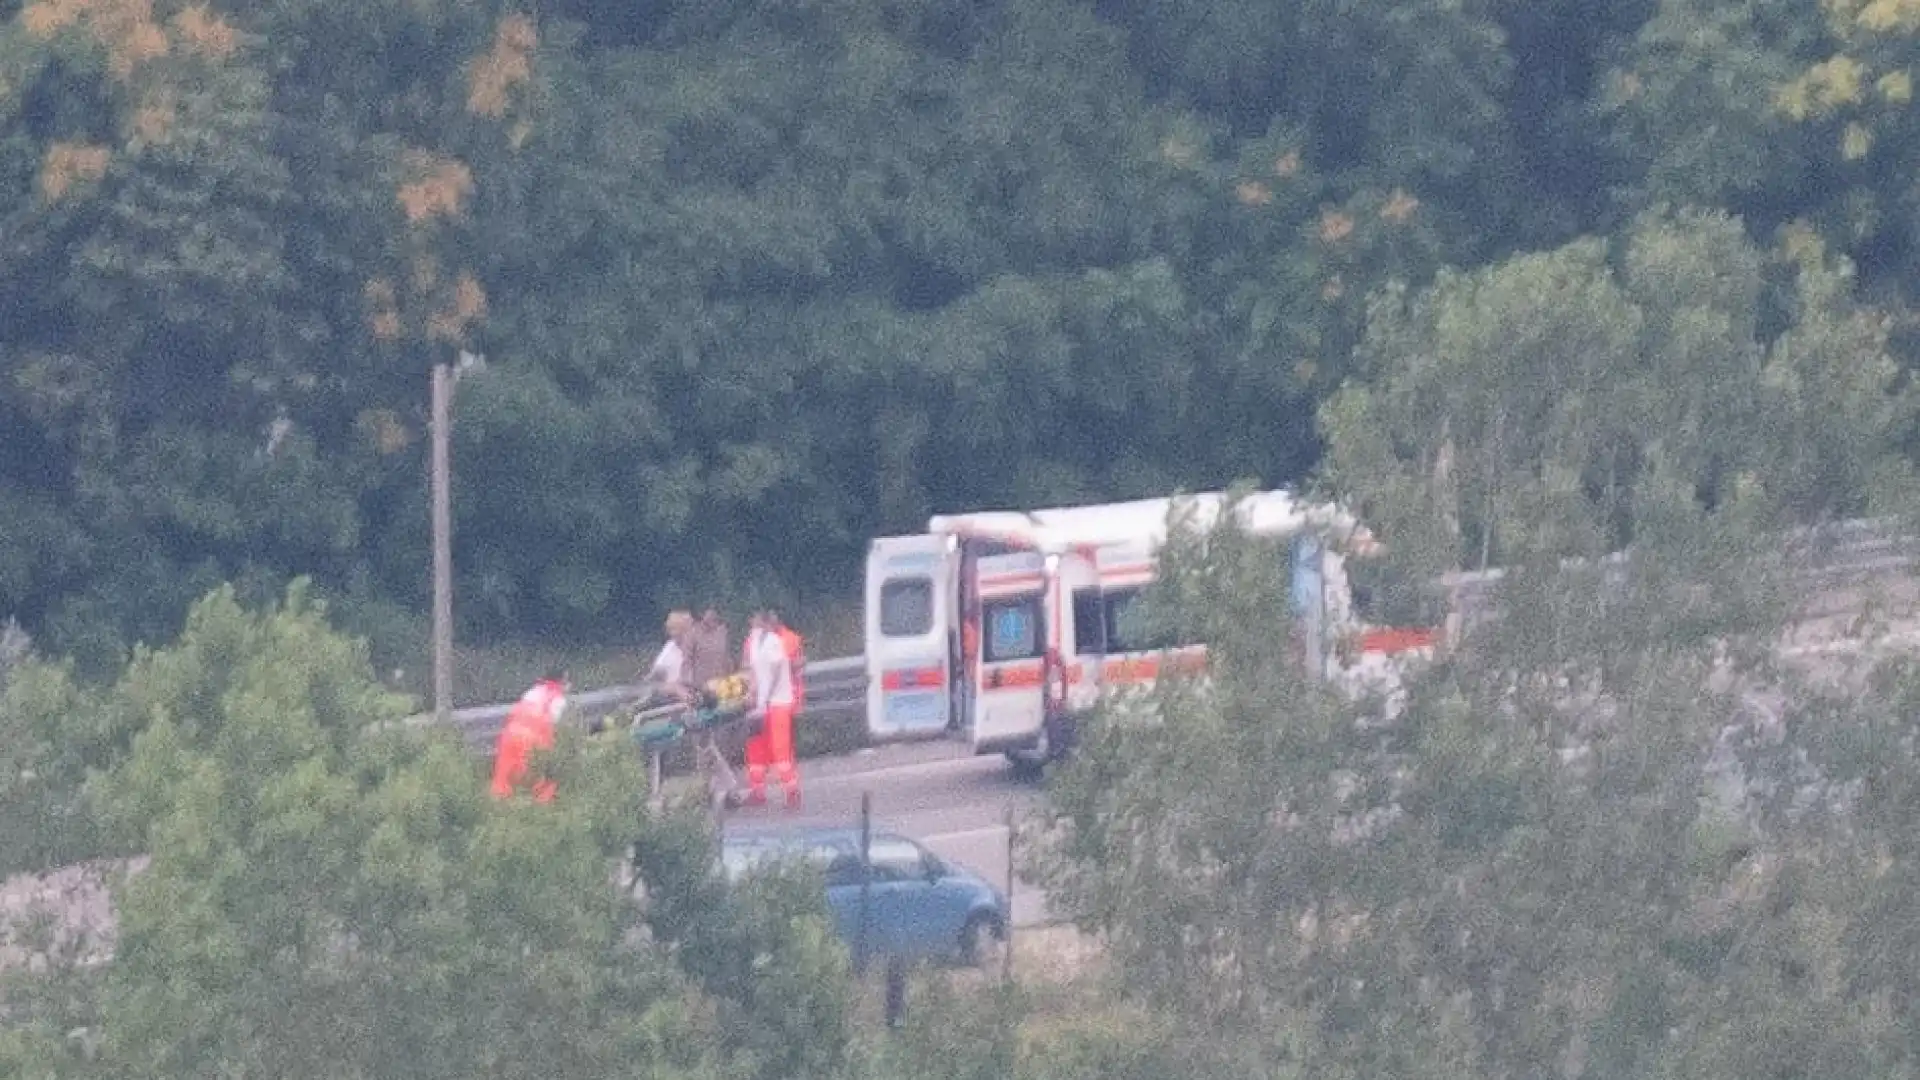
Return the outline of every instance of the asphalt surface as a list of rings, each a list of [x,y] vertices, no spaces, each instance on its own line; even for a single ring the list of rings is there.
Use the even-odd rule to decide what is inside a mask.
[[[1040,798],[1039,785],[1014,779],[1008,761],[1000,755],[974,756],[961,744],[941,741],[880,747],[845,756],[800,763],[803,804],[797,811],[786,811],[776,793],[765,808],[745,808],[729,812],[728,824],[855,825],[860,819],[862,796],[870,796],[874,827],[917,839],[946,859],[1006,889],[1009,878],[1009,813],[1020,816]],[[1050,920],[1042,892],[1014,876],[1010,893],[1013,923],[1017,927],[1040,925]]]

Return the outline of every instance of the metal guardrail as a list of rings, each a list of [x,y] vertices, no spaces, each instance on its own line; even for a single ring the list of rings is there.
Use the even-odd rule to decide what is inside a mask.
[[[1807,596],[1803,616],[1834,614],[1858,605],[1858,599],[1843,596],[1846,590],[1856,588],[1887,574],[1913,569],[1920,560],[1920,544],[1905,522],[1894,519],[1856,519],[1793,531],[1787,540],[1786,557],[1800,564],[1794,576]],[[831,715],[841,718],[866,708],[867,680],[863,655],[812,662],[805,669],[807,703],[801,719]],[[451,721],[475,752],[490,752],[511,703],[455,710]],[[643,687],[624,685],[581,693],[571,697],[569,715],[582,720],[609,715],[642,699]],[[1502,569],[1457,575],[1461,601],[1468,614],[1483,614],[1495,599]],[[435,717],[430,713],[410,718],[407,724],[431,724]],[[1620,565],[1624,557],[1614,554],[1603,562]]]
[[[801,719],[865,710],[867,681],[863,656],[811,662],[804,669],[806,701]],[[464,708],[453,712],[451,722],[469,748],[477,753],[490,753],[512,703]],[[581,721],[608,716],[642,700],[649,693],[644,686],[622,685],[570,695],[567,719]],[[411,726],[434,724],[435,714],[427,713],[408,718],[405,723]]]
[[[1792,531],[1782,551],[1792,570],[1792,579],[1801,594],[1799,606],[1801,617],[1819,617],[1853,611],[1861,601],[1847,592],[1891,574],[1912,570],[1920,561],[1920,540],[1910,533],[1908,523],[1895,519],[1855,519]],[[1462,613],[1470,619],[1489,615],[1505,571],[1497,568],[1449,576],[1445,585],[1456,589]],[[1626,558],[1617,553],[1602,560],[1611,579],[1618,580]]]

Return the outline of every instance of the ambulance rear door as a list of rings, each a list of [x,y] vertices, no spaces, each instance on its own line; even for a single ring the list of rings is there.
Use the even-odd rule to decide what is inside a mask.
[[[1044,666],[1048,640],[1048,584],[1043,555],[1028,550],[971,559],[972,593],[978,602],[980,658],[974,669],[974,691],[967,731],[968,740],[976,754],[1017,748],[1031,744],[1041,736],[1045,714]]]
[[[957,626],[953,561],[945,538],[923,535],[879,538],[870,542],[866,574],[865,609],[865,657],[867,672],[867,727],[874,742],[940,737],[953,719],[951,708],[952,649]]]

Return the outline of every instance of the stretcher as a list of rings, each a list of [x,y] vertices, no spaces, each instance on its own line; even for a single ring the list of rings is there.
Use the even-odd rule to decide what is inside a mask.
[[[650,780],[655,807],[663,803],[663,757],[666,751],[688,737],[694,740],[696,770],[707,779],[710,806],[717,812],[740,805],[741,794],[737,775],[715,737],[733,725],[744,725],[749,736],[756,733],[754,727],[761,719],[761,714],[752,708],[744,678],[737,675],[713,680],[687,700],[655,704],[645,703],[634,713],[629,729],[630,737],[650,759]]]

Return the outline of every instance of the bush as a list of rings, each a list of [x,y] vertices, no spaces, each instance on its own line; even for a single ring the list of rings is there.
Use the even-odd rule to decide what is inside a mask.
[[[848,1040],[846,960],[827,923],[817,881],[718,891],[712,836],[696,818],[654,818],[646,812],[638,759],[626,747],[565,733],[543,764],[563,793],[552,805],[490,799],[458,741],[445,731],[392,725],[410,706],[373,679],[364,643],[338,634],[299,584],[268,610],[249,610],[226,588],[196,604],[175,644],[140,654],[110,689],[80,689],[62,667],[30,664],[6,688],[4,717],[57,786],[14,793],[4,820],[24,845],[50,849],[63,832],[29,811],[34,801],[104,822],[119,843],[152,853],[149,866],[114,891],[119,927],[114,959],[83,994],[74,969],[21,983],[4,1003],[15,1027],[0,1036],[0,1063],[10,1075],[181,1078],[208,1076],[522,1076],[590,1080],[616,1075],[757,1080],[840,1076]],[[636,855],[648,884],[645,907],[621,870]]]
[[[91,773],[114,765],[126,751],[130,735],[126,712],[110,709],[105,696],[80,684],[70,663],[26,659],[14,665],[0,689],[0,876],[46,869],[109,854],[87,803],[85,786]]]

